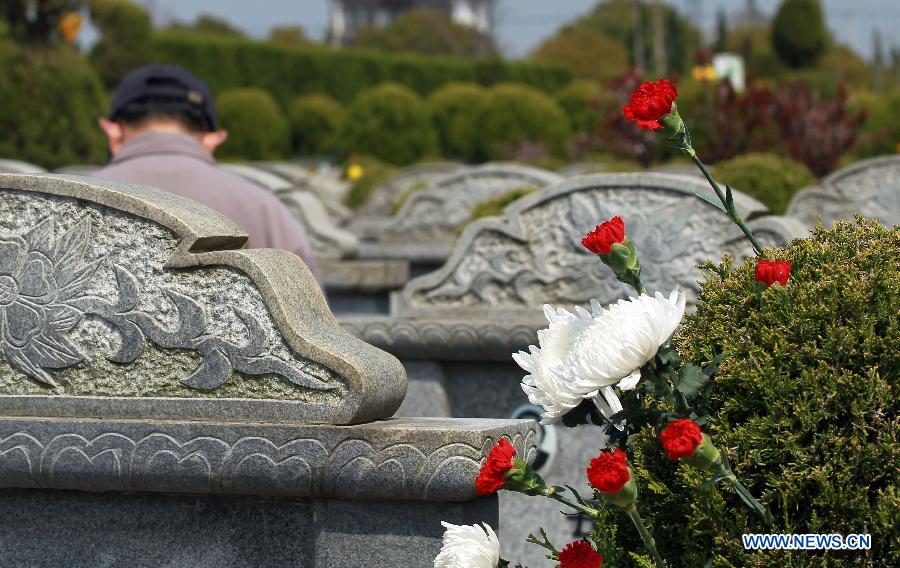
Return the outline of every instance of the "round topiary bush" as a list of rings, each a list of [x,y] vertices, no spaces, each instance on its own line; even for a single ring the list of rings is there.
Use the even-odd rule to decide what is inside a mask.
[[[91,50],[90,61],[101,77],[107,88],[114,89],[120,80],[130,71],[153,60],[152,22],[149,14],[145,8],[129,0],[89,0],[89,4],[91,20],[101,33],[101,37]]]
[[[772,512],[776,524],[768,528],[728,489],[699,490],[703,475],[694,468],[659,458],[659,441],[649,432],[633,438],[632,462],[642,487],[641,512],[652,526],[657,543],[672,568],[705,566],[775,567],[900,566],[896,512],[900,509],[896,482],[898,443],[897,407],[900,360],[896,339],[900,336],[900,230],[859,218],[855,223],[839,222],[832,229],[816,228],[811,238],[797,239],[784,250],[770,251],[772,258],[791,260],[792,273],[785,289],[777,284],[759,293],[753,274],[756,263],[751,260],[739,266],[727,259],[718,266],[709,265],[709,276],[702,286],[695,313],[687,316],[674,341],[685,358],[704,365],[720,355],[720,369],[706,398],[711,418],[705,429],[726,454],[740,479]],[[746,551],[742,545],[742,533],[871,533],[872,550],[847,551]],[[619,530],[615,538],[623,550],[640,550],[633,531]]]
[[[827,49],[830,40],[820,0],[784,0],[775,16],[772,26],[772,44],[779,57],[791,67],[806,67],[814,65]]]
[[[567,154],[571,133],[568,117],[554,100],[536,89],[523,85],[510,83],[498,85],[492,88],[488,97],[482,122],[482,134],[484,138],[488,157],[495,160],[509,159],[519,146],[533,144],[543,146],[550,155],[561,157]]]
[[[428,108],[435,128],[442,154],[447,157],[473,162],[482,159],[480,123],[487,95],[486,89],[474,83],[448,83],[431,94],[428,99]]]
[[[347,196],[346,203],[350,208],[357,208],[365,204],[371,196],[373,190],[381,183],[387,180],[396,172],[396,168],[377,159],[367,156],[353,157],[344,164],[348,168],[352,165],[359,166],[362,175],[357,179],[353,180]]]
[[[391,83],[384,83],[360,94],[349,107],[347,117],[341,138],[346,150],[356,153],[369,155],[393,164],[404,165],[412,163],[430,154],[436,146],[436,139],[425,103],[414,91],[402,85]]]
[[[217,110],[222,127],[228,130],[229,138],[216,153],[219,157],[227,159],[258,160],[270,160],[284,157],[287,153],[289,142],[289,131],[287,122],[280,108],[271,95],[261,89],[253,88],[237,88],[224,91],[217,98]]]
[[[568,116],[573,131],[577,133],[595,133],[599,124],[604,118],[597,102],[603,91],[600,85],[591,81],[579,80],[571,83],[556,93],[555,100]]]
[[[783,214],[791,198],[798,190],[816,183],[816,178],[804,164],[772,154],[761,154],[751,153],[717,163],[713,170],[716,179],[763,202],[775,214]]]
[[[67,47],[41,49],[37,48],[23,49],[8,41],[0,41],[0,102],[0,132],[0,156],[28,161],[50,169],[75,163],[100,164],[106,161],[107,147],[103,133],[97,126],[97,118],[108,115],[108,103],[98,75],[80,54]]]
[[[338,137],[345,120],[345,112],[342,106],[335,100],[327,95],[314,94],[298,97],[292,102],[288,110],[288,117],[292,134],[293,149],[297,154],[314,156],[332,154],[338,150]]]

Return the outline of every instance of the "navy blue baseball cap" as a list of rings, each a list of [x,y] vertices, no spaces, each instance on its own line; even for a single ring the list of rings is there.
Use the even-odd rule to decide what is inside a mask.
[[[217,130],[217,121],[213,96],[206,83],[182,67],[170,64],[149,64],[129,72],[120,83],[115,93],[111,104],[110,119],[115,121],[118,113],[130,103],[147,98],[161,97],[182,100],[192,106],[202,115],[210,130]]]

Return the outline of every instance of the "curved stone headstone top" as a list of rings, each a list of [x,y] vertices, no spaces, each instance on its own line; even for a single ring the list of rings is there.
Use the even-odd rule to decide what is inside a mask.
[[[395,205],[400,198],[413,187],[418,185],[427,186],[434,180],[456,171],[466,169],[463,165],[451,162],[430,162],[407,167],[380,184],[373,188],[369,200],[357,209],[357,215],[361,217],[390,217],[394,212]]]
[[[0,410],[8,416],[99,416],[117,418],[249,420],[254,422],[355,423],[392,415],[405,395],[406,373],[395,358],[343,332],[327,307],[319,287],[302,261],[291,252],[266,249],[242,250],[248,236],[231,221],[198,203],[154,189],[75,176],[10,174],[0,176]]]
[[[792,198],[786,214],[798,218],[807,226],[817,225],[820,215],[827,227],[839,219],[851,219],[856,212],[868,218],[875,218],[888,225],[900,224],[900,156],[888,156],[861,161],[834,173],[824,179],[821,186],[803,189]]]
[[[415,193],[409,197],[400,210],[393,218],[382,238],[382,242],[423,242],[446,243],[455,241],[457,227],[468,220],[475,204],[518,188],[540,188],[561,182],[564,178],[554,173],[541,169],[513,164],[489,164],[446,175],[436,180],[426,189]]]
[[[240,164],[221,164],[221,167],[273,192],[304,228],[317,257],[325,259],[343,259],[356,257],[359,249],[359,241],[355,234],[341,228],[333,221],[321,199],[304,186],[298,186],[284,177],[257,167]]]
[[[62,174],[88,176],[92,176],[92,174],[103,167],[101,166],[86,164],[73,164],[57,168],[54,173]],[[36,174],[40,172],[32,172]]]
[[[593,297],[606,304],[628,295],[629,289],[614,278],[610,270],[580,244],[582,237],[601,221],[620,214],[639,253],[643,281],[649,290],[667,293],[677,286],[687,293],[689,302],[695,299],[702,276],[696,265],[710,259],[720,259],[724,251],[740,258],[753,252],[741,233],[721,211],[697,197],[694,193],[711,194],[708,184],[685,176],[636,173],[632,174],[601,174],[575,178],[521,199],[508,206],[503,217],[480,219],[467,228],[443,268],[410,281],[392,300],[392,315],[402,318],[487,319],[498,317],[534,318],[542,304],[585,304]],[[749,221],[751,228],[759,228],[762,243],[780,247],[805,232],[793,219],[763,217]],[[752,219],[767,212],[762,203],[736,191],[734,201],[743,218]]]
[[[9,173],[30,174],[47,173],[46,169],[31,163],[18,160],[8,159],[0,159],[0,173]]]
[[[335,178],[310,171],[301,164],[284,161],[261,161],[254,162],[254,166],[277,175],[289,181],[296,187],[300,187],[310,190],[321,199],[330,216],[338,222],[343,223],[352,217],[352,212],[342,201],[346,195],[349,185]]]

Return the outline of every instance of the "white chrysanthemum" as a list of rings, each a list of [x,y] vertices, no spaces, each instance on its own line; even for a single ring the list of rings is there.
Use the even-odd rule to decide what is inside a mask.
[[[485,524],[483,529],[478,525],[455,525],[445,522],[441,522],[445,529],[441,551],[434,561],[434,568],[497,568],[500,561],[500,545],[498,537],[489,525]]]
[[[593,323],[594,317],[602,311],[598,303],[592,301],[594,313],[590,313],[577,306],[575,315],[561,308],[555,310],[549,305],[544,305],[544,313],[549,323],[548,328],[537,332],[539,347],[531,345],[528,353],[521,351],[512,355],[517,364],[528,373],[523,380],[522,387],[531,403],[543,407],[545,411],[542,423],[552,423],[579,404],[584,397],[583,393],[576,389],[557,370],[569,355],[569,351],[576,338]]]
[[[681,321],[685,307],[685,296],[676,290],[667,298],[658,293],[652,296],[646,294],[619,301],[603,311],[596,301],[592,301],[593,314],[577,307],[578,316],[560,309],[557,313],[545,305],[550,327],[538,332],[539,348],[530,345],[530,353],[519,352],[513,356],[517,363],[529,373],[523,381],[523,388],[532,403],[541,405],[545,410],[543,423],[553,423],[586,398],[593,398],[597,406],[607,418],[623,408],[612,386],[617,385],[624,390],[634,389],[640,379],[640,368],[655,356],[660,346],[668,340]]]

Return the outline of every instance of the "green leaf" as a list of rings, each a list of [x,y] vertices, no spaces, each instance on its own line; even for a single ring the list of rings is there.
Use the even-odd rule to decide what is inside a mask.
[[[686,397],[691,398],[695,397],[700,390],[709,382],[710,377],[706,375],[700,367],[692,364],[687,364],[680,370],[678,381],[676,388],[680,392]]]
[[[695,196],[714,207],[723,212],[727,212],[721,205],[711,198],[699,193],[695,193]]]

